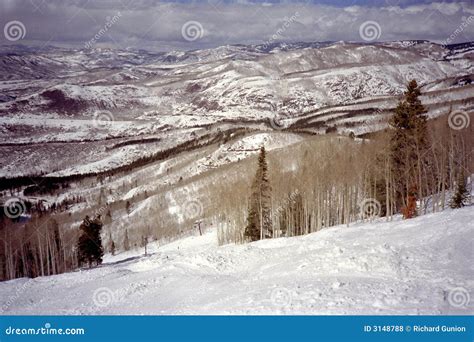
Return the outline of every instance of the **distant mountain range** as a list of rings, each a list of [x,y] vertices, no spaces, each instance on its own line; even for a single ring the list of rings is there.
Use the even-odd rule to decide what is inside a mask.
[[[426,41],[397,41],[369,44],[341,42],[279,43],[264,45],[234,45],[184,52],[151,53],[146,51],[99,49],[82,50],[47,47],[41,49],[19,46],[0,47],[0,137],[4,145],[56,142],[99,141],[107,139],[160,139],[161,144],[183,142],[196,136],[196,130],[213,128],[217,131],[250,127],[260,130],[284,130],[322,134],[329,132],[364,134],[386,127],[388,118],[409,80],[416,79],[422,86],[423,100],[432,118],[455,110],[474,111],[474,42],[445,46]],[[113,121],[106,125],[97,124],[98,120]]]

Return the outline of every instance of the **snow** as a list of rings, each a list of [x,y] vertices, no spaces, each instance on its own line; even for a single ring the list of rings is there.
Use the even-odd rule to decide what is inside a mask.
[[[430,42],[403,41],[377,44],[373,46],[339,42],[334,44],[292,44],[275,48],[272,53],[265,53],[259,46],[230,46],[186,52],[171,52],[165,55],[141,52],[94,49],[86,51],[55,49],[1,56],[0,70],[10,78],[0,81],[3,98],[0,98],[0,151],[7,156],[0,170],[0,176],[33,175],[28,165],[37,165],[39,171],[58,176],[87,172],[101,171],[136,160],[140,153],[126,149],[102,150],[101,141],[159,134],[166,144],[184,142],[181,132],[199,128],[229,125],[233,128],[256,126],[268,131],[276,119],[287,127],[295,123],[299,130],[319,134],[325,134],[327,121],[341,133],[365,134],[386,127],[387,112],[373,109],[393,110],[409,78],[416,78],[423,88],[422,102],[428,107],[430,117],[436,117],[454,110],[470,111],[472,85],[457,82],[472,73],[472,43],[451,51]],[[70,149],[82,150],[81,143],[88,143],[88,150],[96,156],[79,162],[71,160]],[[67,152],[50,154],[52,143],[68,143]],[[55,90],[68,100],[51,99],[44,96],[45,90]],[[69,106],[68,101],[78,104],[77,109],[64,113],[61,106]],[[114,121],[102,122],[93,119],[98,112],[104,114],[98,117]]]
[[[289,133],[269,132],[271,133],[259,133],[250,135],[229,143],[224,143],[214,152],[198,160],[190,166],[187,171],[187,175],[198,174],[204,172],[210,168],[216,168],[223,165],[241,160],[257,154],[261,146],[265,146],[268,151],[286,147],[303,141],[303,137],[297,134]]]
[[[16,137],[9,136],[8,143],[15,144],[38,143],[59,141],[80,142],[87,140],[103,140],[110,137],[135,136],[150,134],[159,133],[160,126],[152,122],[122,121],[105,121],[95,120],[64,119],[41,117],[28,114],[22,114],[21,116],[9,118],[7,117],[0,117],[0,126],[26,126],[35,133],[26,136],[20,135]],[[37,132],[42,130],[46,132],[37,136]]]
[[[448,210],[404,221],[399,216],[390,222],[380,219],[370,223],[360,223],[326,229],[306,236],[259,241],[252,244],[217,246],[216,231],[210,227],[203,236],[190,236],[165,245],[153,244],[149,246],[150,256],[143,256],[141,251],[131,251],[114,256],[107,255],[101,267],[54,276],[42,277],[30,280],[23,278],[0,283],[1,306],[5,314],[474,314],[474,268],[472,262],[474,234],[474,211],[472,206],[457,210]],[[462,301],[452,301],[456,294],[461,296]]]

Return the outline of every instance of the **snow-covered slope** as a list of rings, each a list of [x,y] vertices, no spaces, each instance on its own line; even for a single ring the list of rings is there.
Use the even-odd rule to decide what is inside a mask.
[[[291,117],[302,115],[309,111],[384,96],[401,95],[408,80],[415,79],[427,90],[446,90],[461,85],[456,83],[462,77],[464,85],[472,83],[472,43],[461,50],[450,49],[430,42],[423,43],[372,45],[339,42],[333,44],[297,45],[284,49],[264,51],[255,46],[226,46],[213,49],[178,53],[154,54],[139,52],[104,50],[79,51],[57,50],[36,53],[0,54],[0,70],[9,76],[2,84],[3,97],[0,102],[0,114],[34,113],[43,115],[53,113],[91,117],[95,110],[109,110],[119,117],[153,120],[179,127],[196,125],[192,120],[175,121],[174,116],[184,117],[192,115],[212,117],[214,121],[267,119],[282,111]]]
[[[91,147],[91,154],[100,157],[86,162],[100,162],[101,170],[112,169],[122,157],[113,155],[116,151],[101,151],[105,139],[117,141],[159,138],[163,147],[194,140],[188,134],[194,130],[209,129],[211,136],[220,131],[252,127],[261,130],[286,130],[323,134],[327,131],[360,135],[385,128],[390,114],[409,80],[416,79],[422,87],[423,102],[432,118],[457,110],[472,113],[474,109],[473,59],[474,43],[446,47],[426,41],[404,41],[379,44],[335,43],[309,43],[277,44],[269,46],[250,45],[222,46],[218,48],[183,52],[153,53],[142,51],[100,49],[78,50],[47,48],[36,50],[0,47],[0,154],[4,155],[0,176],[10,177],[63,172],[65,168],[83,169],[78,165],[72,165],[67,153],[48,158],[52,143],[60,143],[82,151],[84,143]],[[18,164],[25,156],[43,160],[35,172]],[[136,144],[139,150],[144,151],[150,145]],[[59,160],[60,168],[47,167]],[[139,153],[127,153],[131,156],[143,156]]]
[[[405,221],[398,218],[391,222],[381,221],[329,228],[304,237],[274,239],[243,245],[230,245],[218,247],[215,231],[210,230],[203,236],[193,236],[162,246],[154,245],[150,247],[151,255],[144,257],[140,251],[106,257],[105,264],[98,268],[36,279],[19,279],[0,283],[0,303],[4,314],[275,314],[474,314],[474,268],[473,264],[474,218],[473,206],[454,211],[450,210]]]

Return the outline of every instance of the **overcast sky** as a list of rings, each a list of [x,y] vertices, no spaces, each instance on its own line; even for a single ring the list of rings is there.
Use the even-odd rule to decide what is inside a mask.
[[[60,45],[80,47],[107,46],[121,48],[130,47],[165,51],[175,49],[184,50],[230,44],[267,43],[281,41],[325,41],[329,40],[362,41],[384,41],[408,39],[425,39],[443,43],[454,43],[474,40],[474,6],[472,0],[464,2],[454,1],[433,2],[422,0],[350,0],[288,1],[214,0],[202,1],[112,0],[0,0],[0,24],[3,29],[0,44],[51,45]]]

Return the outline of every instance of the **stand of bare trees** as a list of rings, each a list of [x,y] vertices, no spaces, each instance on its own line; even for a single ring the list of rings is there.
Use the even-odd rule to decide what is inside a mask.
[[[32,277],[44,276],[62,273],[76,268],[78,266],[75,246],[78,232],[74,230],[70,230],[66,231],[60,228],[56,220],[35,214],[31,217],[27,223],[16,222],[4,217],[0,219],[1,222],[0,235],[1,242],[0,247],[0,279],[4,280],[22,277]]]
[[[154,195],[149,208],[139,216],[134,214],[137,201],[148,199],[147,194],[124,200],[119,196],[108,203],[105,189],[87,205],[92,218],[102,214],[104,226],[103,244],[110,253],[141,247],[146,254],[149,241],[169,241],[185,236],[197,220],[205,222],[206,226],[218,226],[218,243],[241,243],[251,240],[308,234],[327,227],[359,221],[368,221],[380,216],[389,219],[406,207],[407,213],[423,214],[442,210],[451,204],[454,189],[460,194],[457,203],[464,202],[466,190],[461,186],[474,171],[473,159],[474,131],[472,124],[459,128],[449,124],[454,111],[433,120],[410,121],[410,115],[425,115],[425,110],[418,100],[419,90],[416,83],[411,83],[395,114],[407,119],[402,126],[393,125],[390,129],[361,138],[354,138],[331,135],[306,137],[302,142],[282,149],[261,153],[259,161],[253,158],[234,163],[181,182],[179,188],[169,187]],[[77,246],[80,225],[84,212],[62,212],[47,214],[38,208],[34,211],[27,205],[27,215],[14,219],[3,216],[4,209],[0,206],[0,281],[21,277],[34,277],[62,273],[79,267]],[[186,208],[190,197],[184,190],[188,184],[201,184],[201,177],[207,177],[199,191],[199,201],[191,201],[189,210],[179,219],[169,209],[168,191],[173,194],[181,207]],[[125,183],[116,190],[119,194],[126,194],[131,187]],[[404,130],[402,134],[396,131],[398,126]]]
[[[390,129],[369,136],[365,139],[353,139],[333,136],[317,137],[287,151],[281,150],[269,153],[268,173],[272,188],[271,197],[267,202],[271,204],[271,217],[272,237],[304,235],[331,226],[383,217],[390,220],[394,214],[402,213],[407,218],[445,209],[449,203],[455,189],[465,195],[459,195],[465,202],[466,190],[457,184],[467,184],[467,177],[474,172],[472,153],[474,145],[473,127],[453,128],[450,121],[452,112],[427,122],[426,109],[419,100],[420,90],[416,82],[412,81],[408,84],[406,93],[393,115]],[[245,212],[238,203],[247,201],[241,194],[233,203],[238,207],[233,211],[231,202],[225,209],[225,221],[219,229],[219,240],[221,244],[246,241],[241,216],[252,217],[252,212]],[[233,192],[232,197],[238,197]]]

